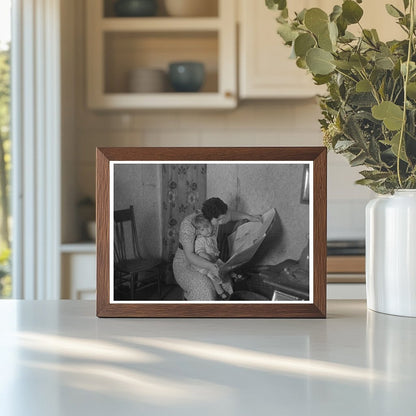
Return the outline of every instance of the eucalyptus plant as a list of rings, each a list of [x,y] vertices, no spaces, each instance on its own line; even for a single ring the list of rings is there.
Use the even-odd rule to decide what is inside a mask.
[[[328,94],[319,98],[323,117],[320,121],[325,145],[334,151],[347,157],[351,166],[365,166],[358,184],[365,185],[380,194],[392,193],[396,188],[416,189],[416,85],[414,0],[404,0],[401,9],[389,4],[383,6],[404,32],[404,39],[382,42],[375,29],[363,28],[360,23],[364,12],[361,6],[362,0],[345,0],[328,13],[319,8],[303,9],[290,18],[286,0],[266,0],[266,5],[271,9],[278,10],[278,33],[286,44],[292,48],[292,55],[296,60],[296,65],[310,72],[316,85],[326,84]],[[358,37],[347,29],[356,24]]]

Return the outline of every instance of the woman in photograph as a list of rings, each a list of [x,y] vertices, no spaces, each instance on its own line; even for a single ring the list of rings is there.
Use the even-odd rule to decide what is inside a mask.
[[[184,298],[188,300],[211,301],[218,299],[218,295],[213,283],[206,273],[202,273],[198,270],[204,269],[213,275],[219,275],[219,268],[217,263],[211,262],[195,253],[195,241],[197,234],[197,230],[194,224],[194,217],[200,213],[196,212],[185,217],[181,224],[179,232],[179,245],[173,263],[173,269],[176,281],[184,291]],[[229,210],[227,204],[219,198],[213,197],[204,202],[201,211],[202,215],[211,223],[214,235],[218,235],[218,225],[233,221],[246,220],[256,222],[261,221],[261,216],[256,216]]]

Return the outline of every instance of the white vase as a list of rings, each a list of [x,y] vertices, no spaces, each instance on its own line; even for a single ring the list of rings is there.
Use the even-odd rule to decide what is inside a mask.
[[[416,317],[416,190],[397,190],[393,196],[380,196],[368,203],[366,209],[366,276],[367,304],[368,308],[378,312],[403,316]]]

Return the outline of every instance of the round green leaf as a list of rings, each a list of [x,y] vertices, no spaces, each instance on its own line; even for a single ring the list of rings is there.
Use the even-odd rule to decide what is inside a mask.
[[[326,27],[318,36],[318,43],[319,47],[329,52],[331,52],[335,51],[337,41],[338,33],[338,29],[336,23],[332,22],[328,22],[330,23],[327,23]]]
[[[392,58],[393,57],[386,57],[380,56],[375,59],[375,64],[378,68],[386,70],[391,70],[393,69],[395,64]]]
[[[352,55],[349,61],[353,67],[359,70],[363,69],[368,63],[366,59],[362,56],[358,54],[353,54],[355,55]]]
[[[397,18],[402,17],[405,15],[398,9],[394,6],[390,4],[386,4],[385,7],[388,13],[392,16]]]
[[[383,121],[386,127],[390,130],[395,131],[400,129],[402,124],[403,112],[400,106],[397,105],[390,101],[384,101],[379,104],[372,107],[372,114],[375,119]]]
[[[339,38],[339,42],[346,43],[348,43],[356,39],[356,36],[350,32],[348,31],[346,31],[344,35]],[[338,29],[338,26],[337,27]]]
[[[305,9],[303,9],[298,13],[295,12],[296,16],[296,20],[297,20],[302,23],[303,23],[304,19],[307,9],[303,8]]]
[[[276,10],[282,10],[286,8],[286,0],[266,0],[266,5],[269,9]]]
[[[345,18],[342,15],[338,17],[338,18],[336,21],[337,26],[340,36],[344,36],[345,35],[348,24],[348,23]]]
[[[405,77],[407,71],[406,70],[406,62],[402,62],[400,66],[400,70],[403,77]],[[409,64],[409,73],[411,73],[415,71],[416,69],[416,64],[414,62],[410,61]]]
[[[296,61],[297,68],[298,67],[302,69],[308,69],[308,67],[307,67],[305,58],[301,57],[298,57]]]
[[[287,6],[287,1],[285,0],[277,0],[278,6],[278,10],[284,10]]]
[[[416,100],[416,82],[412,82],[407,84],[407,94],[408,98],[415,100]]]
[[[363,14],[363,10],[355,1],[349,0],[347,0],[343,3],[342,8],[343,12],[342,15],[346,21],[350,24],[358,23],[360,20]]]
[[[336,45],[337,40],[338,36],[338,28],[336,24],[337,23],[331,22],[328,25],[329,35],[331,39],[332,44],[335,45]]]
[[[331,14],[330,13],[330,18],[331,22],[332,22],[336,21],[339,16],[341,16],[342,12],[342,7],[338,5],[335,5]]]
[[[359,81],[356,85],[356,91],[359,92],[371,92],[371,83],[367,80],[364,79],[364,80]]]
[[[331,73],[335,69],[335,65],[332,63],[333,57],[331,53],[319,48],[313,48],[308,51],[306,55],[306,62],[310,71],[314,74],[325,75]]]
[[[348,70],[352,69],[352,65],[347,61],[341,60],[335,60],[331,62],[338,68],[342,70]]]
[[[309,30],[316,35],[318,35],[327,29],[328,20],[328,16],[322,9],[318,8],[312,8],[307,10],[305,14],[304,23]]]
[[[331,75],[318,75],[318,74],[313,76],[313,79],[316,85],[322,85],[330,83],[331,79]]]
[[[298,36],[295,40],[294,44],[294,48],[296,55],[296,56],[304,58],[309,49],[313,48],[314,47],[316,43],[314,38],[308,33],[303,33]]]
[[[277,31],[278,33],[286,43],[289,43],[296,39],[297,35],[298,37],[298,32],[292,29],[290,25],[288,24],[280,24]]]
[[[327,29],[327,30],[323,32],[321,32],[318,36],[318,44],[320,48],[325,50],[329,52],[331,52],[334,50],[334,46],[331,39],[328,28]]]

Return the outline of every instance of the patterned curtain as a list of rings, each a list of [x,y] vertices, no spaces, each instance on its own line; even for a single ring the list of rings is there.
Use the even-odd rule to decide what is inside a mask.
[[[178,246],[179,228],[184,217],[201,208],[203,203],[206,199],[206,185],[207,181],[206,174],[206,165],[202,164],[195,165],[189,164],[178,165],[170,164],[164,164],[162,167],[162,229],[163,259],[168,261],[172,261]]]

